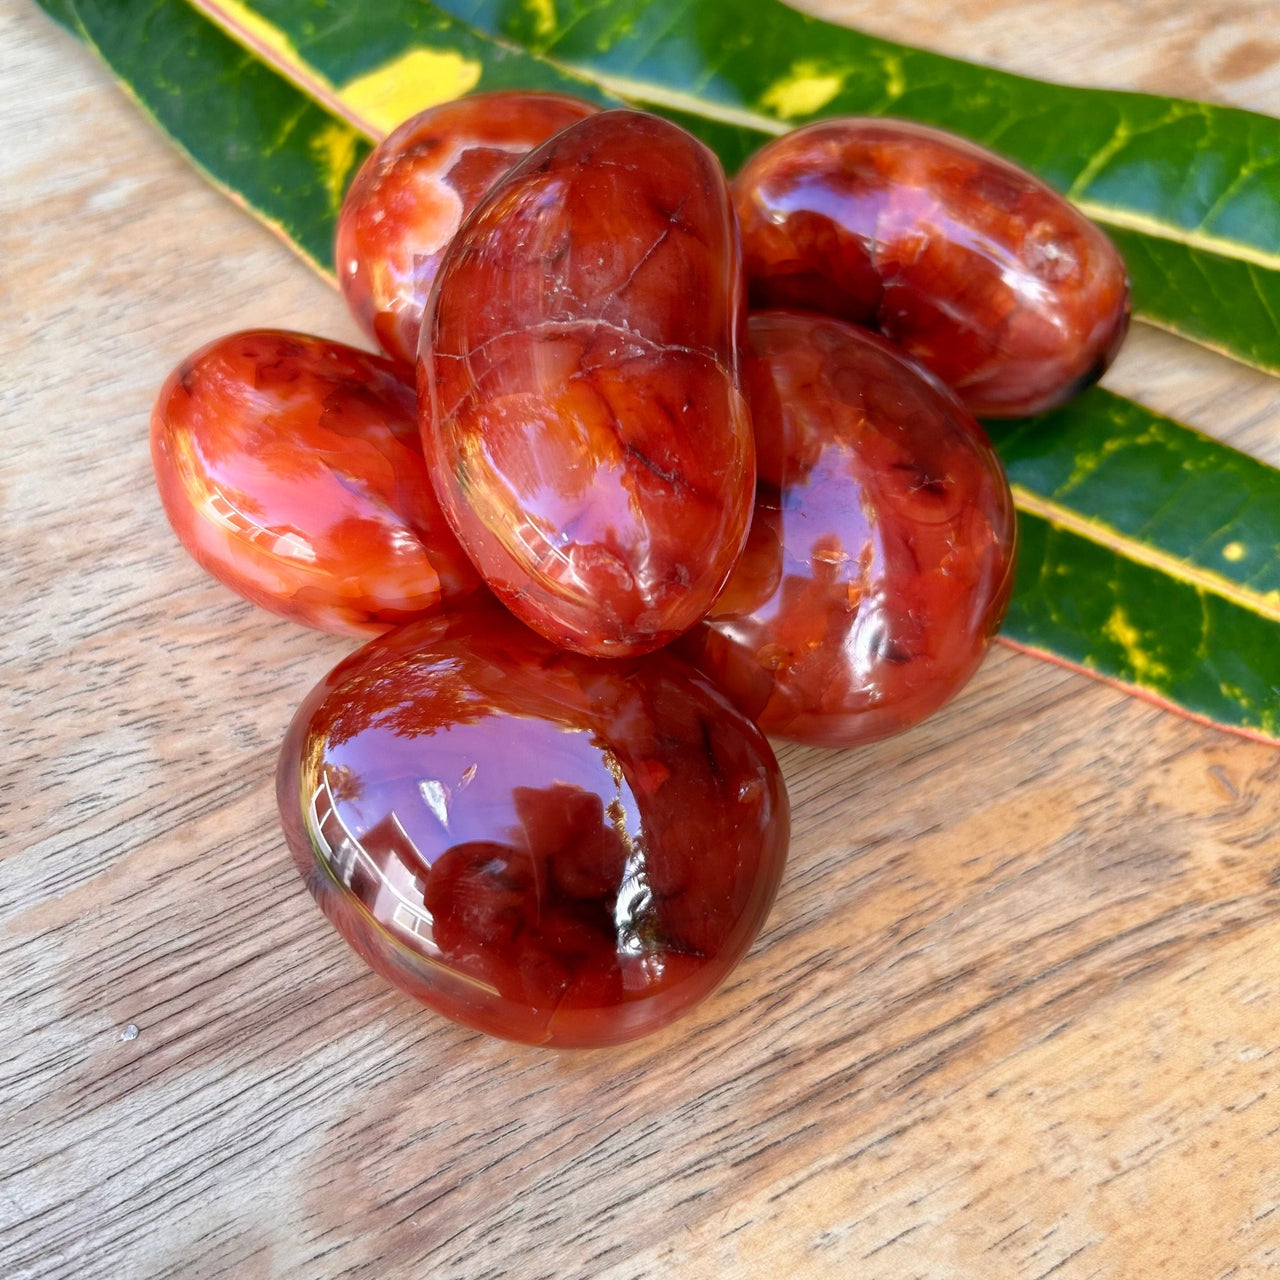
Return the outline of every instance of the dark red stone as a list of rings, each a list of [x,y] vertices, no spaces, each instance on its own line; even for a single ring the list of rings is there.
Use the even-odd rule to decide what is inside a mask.
[[[743,374],[757,430],[759,475],[756,509],[749,546],[708,620],[681,643],[687,655],[718,682],[767,733],[817,745],[848,747],[879,739],[915,724],[951,698],[976,670],[1004,614],[1011,588],[1015,534],[1014,509],[1001,466],[979,425],[954,397],[881,338],[840,321],[810,314],[770,312],[752,315]]]
[[[598,110],[590,104],[564,95],[515,91],[472,95],[430,108],[401,125],[373,150],[349,187],[338,220],[335,253],[338,277],[349,306],[360,323],[391,357],[410,367],[415,363],[422,314],[444,251],[465,218],[502,176],[528,152],[570,124]]]
[[[165,382],[153,411],[150,438],[157,485],[169,520],[186,548],[208,572],[252,602],[304,624],[335,633],[368,636],[480,588],[480,582],[439,511],[422,459],[414,390],[400,378],[391,362],[337,343],[294,333],[265,330],[232,334],[207,345],[181,364]]]
[[[371,643],[338,666],[310,695],[292,722],[280,759],[277,790],[288,842],[308,887],[335,926],[377,972],[430,1007],[473,1028],[528,1043],[591,1047],[619,1042],[659,1029],[708,994],[729,972],[757,935],[776,891],[788,840],[789,808],[776,763],[765,738],[708,680],[671,653],[604,662],[559,650],[491,605],[421,620]]]
[[[587,653],[612,656],[655,650],[695,624],[706,613],[744,545],[755,481],[750,421],[738,385],[737,350],[742,294],[738,241],[726,184],[714,155],[685,132],[650,115],[616,110],[580,121],[534,152],[495,189],[458,234],[444,260],[422,336],[420,375],[424,443],[441,503],[460,540],[493,590],[524,622],[557,643]]]
[[[1004,159],[948,133],[901,121],[850,119],[815,123],[768,144],[749,160],[733,184],[752,306],[810,308],[875,328],[942,379],[975,414],[996,417],[1034,413],[1060,404],[1100,377],[1120,347],[1129,318],[1129,291],[1124,263],[1106,235],[1049,187]]]

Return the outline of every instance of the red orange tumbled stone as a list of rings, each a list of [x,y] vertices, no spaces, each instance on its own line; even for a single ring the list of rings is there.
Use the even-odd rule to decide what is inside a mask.
[[[989,151],[948,133],[903,121],[876,119],[827,120],[796,130],[765,146],[749,160],[733,182],[752,306],[810,308],[875,328],[952,388],[974,414],[997,417],[1031,414],[1060,404],[1100,377],[1114,357],[1128,327],[1129,291],[1124,263],[1105,234],[1043,182]]]
[[[169,520],[187,550],[215,577],[255,603],[304,624],[341,634],[371,635],[480,588],[480,581],[444,521],[426,473],[418,433],[415,394],[389,361],[341,344],[296,333],[260,329],[233,334],[206,345],[179,365],[164,384],[152,413],[151,446],[157,484]]]
[[[1015,532],[1013,503],[1002,469],[981,428],[953,396],[879,337],[834,319],[807,314],[765,311],[751,316],[744,376],[758,435],[758,496],[750,543],[710,618],[681,643],[684,651],[768,733],[816,745],[853,747],[914,725],[949,700],[975,672],[1004,613],[1011,589]]]
[[[744,545],[755,482],[750,421],[738,385],[738,342],[743,300],[738,239],[725,179],[712,153],[677,126],[639,112],[613,111],[583,119],[531,154],[497,187],[464,226],[446,254],[422,333],[420,376],[424,445],[444,512],[491,588],[529,626],[566,647],[603,656],[648,652],[677,637],[705,614]]]
[[[368,645],[334,669],[298,710],[279,758],[278,795],[287,840],[309,889],[343,936],[376,971],[415,998],[466,1025],[513,1040],[562,1046],[604,1046],[655,1031],[707,995],[738,961],[760,929],[776,890],[788,841],[789,809],[777,766],[766,739],[708,680],[669,652],[606,662],[559,650],[492,605],[415,622]]]
[[[466,216],[513,165],[549,137],[598,109],[566,95],[518,91],[475,94],[430,108],[399,126],[373,150],[348,188],[338,220],[335,254],[339,283],[357,320],[394,360],[413,366],[423,311],[443,253]]]

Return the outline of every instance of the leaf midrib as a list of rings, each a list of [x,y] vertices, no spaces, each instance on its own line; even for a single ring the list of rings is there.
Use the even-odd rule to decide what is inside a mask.
[[[302,59],[289,36],[246,5],[241,5],[235,0],[187,0],[188,4],[229,36],[282,75],[321,107],[344,120],[354,129],[372,143],[378,142],[383,135],[342,101],[338,88]],[[277,42],[269,42],[254,34],[254,28],[265,28],[276,34]],[[235,13],[238,8],[251,17],[251,24]]]
[[[1183,228],[1134,211],[1121,209],[1085,198],[1071,197],[1071,203],[1087,216],[1097,222],[1134,231],[1153,239],[1161,239],[1183,245],[1191,249],[1247,263],[1273,271],[1280,271],[1280,253],[1273,253],[1205,232]]]
[[[1269,621],[1280,622],[1280,591],[1258,592],[1203,567],[1127,535],[1095,517],[1086,516],[1015,483],[1010,485],[1017,508],[1107,549],[1131,561],[1154,569],[1170,578],[1184,582],[1198,590],[1210,592]]]

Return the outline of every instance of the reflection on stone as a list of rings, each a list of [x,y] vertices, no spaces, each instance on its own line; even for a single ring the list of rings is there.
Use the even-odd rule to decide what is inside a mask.
[[[1118,350],[1129,323],[1129,295],[1125,264],[1105,234],[1047,185],[1004,159],[953,135],[902,120],[824,120],[792,132],[757,151],[733,181],[752,303],[756,307],[795,307],[823,312],[876,329],[952,388],[973,414],[992,417],[1026,416],[1060,404],[1100,377]]]
[[[817,745],[852,747],[906,729],[943,705],[975,672],[1004,613],[1011,587],[1015,531],[1012,498],[998,460],[977,423],[956,400],[880,338],[835,319],[792,312],[764,312],[752,316],[745,374],[757,434],[760,477],[751,541],[709,619],[681,643],[686,654],[718,682],[767,733]]]
[[[432,309],[423,325],[420,368],[423,438],[440,501],[461,541],[489,585],[528,626],[576,651],[615,657],[654,650],[690,628],[705,614],[745,543],[754,486],[753,436],[738,382],[738,345],[743,292],[739,246],[725,177],[712,153],[673,124],[637,112],[612,111],[581,120],[526,157],[463,225],[440,266]]]
[[[555,650],[494,606],[409,626],[354,654],[317,688],[296,717],[280,759],[281,814],[297,863],[319,903],[351,943],[381,974],[439,1011],[492,1033],[537,1043],[588,1045],[613,1043],[654,1030],[706,995],[737,961],[763,923],[785,858],[789,811],[775,762],[761,734],[696,672],[669,654],[606,663]]]
[[[479,579],[448,527],[429,482],[418,436],[415,394],[388,361],[339,343],[288,332],[261,330],[227,335],[190,356],[167,380],[153,409],[151,439],[156,482],[169,519],[184,546],[205,569],[248,600],[292,620],[338,634],[369,636],[479,589]]]

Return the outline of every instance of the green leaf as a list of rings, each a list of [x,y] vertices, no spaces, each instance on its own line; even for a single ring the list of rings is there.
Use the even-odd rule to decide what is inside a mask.
[[[1222,594],[1200,580],[1167,573],[1161,563],[1131,556],[1123,540],[1114,547],[1020,508],[1019,523],[1020,546],[1014,596],[1001,636],[1013,645],[1074,666],[1197,719],[1248,731],[1259,738],[1280,739],[1280,634],[1276,612],[1258,613],[1248,595]]]
[[[1014,598],[1001,635],[1014,644],[1072,664],[1195,717],[1280,739],[1280,471],[1097,387],[1063,408],[1031,419],[987,424],[1005,466],[1019,511],[1020,548]]]
[[[1184,711],[1241,732],[1280,739],[1280,472],[1128,401],[1096,388],[1064,408],[1031,420],[992,424],[989,429],[1006,464],[1020,513],[1021,566],[1005,635],[1013,643],[1085,669]],[[410,94],[421,105],[459,91],[519,84],[584,91],[566,71],[537,55],[495,41],[426,4],[343,9],[312,0],[292,33],[237,6],[237,41],[181,0],[74,0],[83,32],[157,122],[220,184],[279,230],[325,271],[341,187],[368,146],[354,120],[379,110],[398,120]],[[662,7],[600,3],[559,39],[603,45],[611,58],[628,35],[601,25],[606,14],[633,13],[637,31]],[[711,126],[700,116],[701,131],[730,156],[751,143],[750,131],[726,118]],[[414,39],[393,44],[373,38],[387,11],[401,15]],[[720,74],[688,65],[684,73],[699,92]],[[547,0],[529,0],[522,22],[546,21]],[[296,0],[257,0],[277,20]],[[230,23],[228,0],[219,0],[223,21]]]
[[[1015,494],[1025,495],[1022,506],[1062,523],[1069,520],[1094,528],[1087,535],[1104,544],[1130,543],[1132,557],[1160,563],[1168,574],[1197,581],[1255,611],[1280,620],[1280,471],[1113,393],[1094,387],[1069,405],[1033,418],[987,423],[987,431],[1000,454]]]
[[[262,60],[226,36],[194,10],[175,0],[69,0],[80,33],[112,68],[135,101],[217,186],[260,218],[321,271],[330,274],[335,221],[345,187],[370,149],[369,139],[307,96]],[[65,12],[68,1],[60,0],[57,7]]]
[[[1129,261],[1138,316],[1275,373],[1280,366],[1280,121],[1242,110],[1162,97],[1047,84],[874,38],[806,16],[774,0],[395,0],[365,6],[327,0],[193,0],[210,16],[242,31],[259,22],[276,34],[296,61],[333,86],[353,85],[419,50],[456,49],[477,68],[474,87],[569,82],[667,114],[711,143],[731,170],[764,140],[810,119],[837,114],[892,114],[951,129],[1002,152],[1060,189],[1114,236]],[[335,93],[375,135],[396,122],[395,116],[363,113],[359,94]]]

